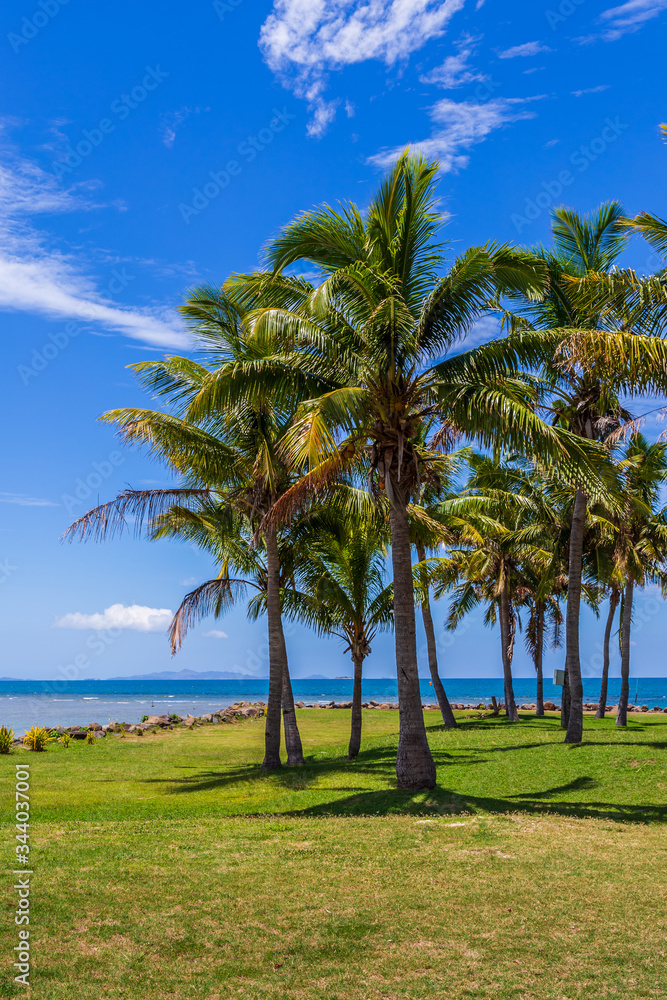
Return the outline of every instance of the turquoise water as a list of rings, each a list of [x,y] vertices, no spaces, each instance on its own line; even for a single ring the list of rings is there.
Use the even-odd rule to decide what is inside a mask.
[[[0,681],[0,722],[19,732],[34,725],[86,725],[92,722],[103,724],[113,721],[135,723],[144,715],[169,713],[198,715],[222,708],[237,701],[267,701],[268,679],[255,680],[139,681],[126,680],[100,681]],[[458,703],[473,704],[504,696],[501,678],[473,679],[447,678],[444,682],[450,701]],[[309,680],[294,679],[293,686],[295,700],[309,702],[348,701],[352,695],[352,681],[344,679]],[[667,678],[641,678],[631,680],[630,701],[651,706],[667,707]],[[397,701],[396,681],[391,679],[368,679],[363,682],[363,700]],[[513,684],[518,704],[535,702],[535,679],[517,678]],[[585,700],[596,701],[599,694],[599,679],[588,678],[584,680]],[[561,690],[548,679],[545,683],[545,699],[559,703]],[[421,679],[423,702],[432,704],[435,700],[429,680]],[[609,701],[612,705],[618,697],[621,681],[612,678],[609,687]]]

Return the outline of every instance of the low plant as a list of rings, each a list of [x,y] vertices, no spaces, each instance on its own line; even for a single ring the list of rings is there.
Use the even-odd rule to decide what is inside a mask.
[[[14,738],[14,731],[3,725],[0,729],[0,753],[5,754],[9,754]]]
[[[23,746],[28,749],[37,752],[42,752],[47,750],[48,744],[58,737],[44,727],[35,726],[25,732],[23,739]]]
[[[91,745],[96,743],[96,740],[93,732],[89,730],[86,735],[85,739],[85,743]]]
[[[61,735],[60,740],[61,744],[66,748],[70,746],[71,740],[71,736],[66,733]]]
[[[144,715],[141,717],[141,721],[142,723],[148,721],[149,716],[148,715]]]

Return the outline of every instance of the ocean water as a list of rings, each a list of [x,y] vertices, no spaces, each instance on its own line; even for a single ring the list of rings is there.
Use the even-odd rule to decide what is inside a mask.
[[[33,726],[106,724],[110,721],[136,723],[145,715],[170,713],[199,715],[218,710],[238,701],[267,701],[268,679],[261,678],[254,680],[138,681],[134,680],[94,681],[0,681],[0,725],[7,725],[19,733]],[[470,704],[489,701],[493,695],[502,701],[503,687],[502,678],[471,679],[447,678],[443,681],[451,702]],[[294,679],[293,686],[295,700],[309,702],[349,701],[352,696],[352,681],[347,679],[305,680]],[[667,678],[632,678],[629,698],[634,703],[667,708]],[[396,680],[370,678],[363,681],[363,700],[397,701]],[[532,703],[535,699],[535,682],[533,678],[516,678],[513,686],[517,703]],[[599,679],[587,677],[584,681],[585,700],[596,701],[599,694]],[[561,688],[553,685],[549,678],[544,685],[545,699],[560,703]],[[427,679],[421,679],[420,683],[423,703],[435,703],[434,690]],[[609,703],[614,704],[619,697],[620,679],[609,679]]]

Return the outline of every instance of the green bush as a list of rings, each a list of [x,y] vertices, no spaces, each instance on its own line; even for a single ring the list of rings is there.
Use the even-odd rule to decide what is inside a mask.
[[[23,738],[23,744],[25,748],[38,752],[46,751],[48,744],[58,737],[43,727],[35,726],[26,732]]]
[[[96,743],[96,739],[93,732],[89,730],[85,738],[85,743],[92,745]]]
[[[71,736],[66,733],[61,735],[60,741],[65,748],[69,747],[71,740]]]
[[[141,721],[142,723],[148,721],[149,716],[148,715],[144,715],[141,717]]]
[[[5,754],[9,754],[14,738],[14,731],[3,725],[0,729],[0,753]]]

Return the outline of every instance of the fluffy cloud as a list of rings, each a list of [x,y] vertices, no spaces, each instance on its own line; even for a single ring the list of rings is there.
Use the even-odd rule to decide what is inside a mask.
[[[103,631],[112,629],[129,630],[143,632],[162,632],[166,630],[173,616],[173,612],[168,609],[157,609],[139,605],[125,606],[121,604],[114,604],[101,613],[85,614],[79,612],[69,613],[55,620],[53,624],[54,628]]]
[[[605,10],[600,16],[599,20],[605,26],[602,35],[605,40],[610,41],[616,40],[626,34],[635,32],[641,29],[647,21],[656,17],[667,8],[667,0],[630,0],[624,4]]]
[[[61,320],[73,320],[121,333],[129,337],[152,345],[184,349],[189,342],[178,319],[166,308],[135,308],[118,306],[110,297],[113,281],[106,290],[100,290],[96,281],[84,273],[75,258],[51,247],[48,235],[35,229],[32,220],[37,216],[95,209],[79,188],[62,189],[53,176],[31,161],[16,155],[9,147],[0,148],[0,309],[17,310]],[[122,280],[116,282],[122,289]]]
[[[419,49],[429,40],[442,35],[453,15],[463,7],[465,0],[329,0],[274,0],[272,12],[262,26],[259,45],[268,65],[299,97],[308,101],[313,115],[309,129],[311,134],[320,136],[326,129],[336,113],[336,103],[324,99],[328,72],[368,60],[376,60],[391,66]]]
[[[205,637],[216,639],[227,639],[228,635],[224,631],[216,630],[212,630],[205,633],[204,634]]]
[[[467,166],[469,159],[467,152],[471,147],[485,140],[491,132],[502,128],[509,123],[535,117],[535,113],[524,106],[527,101],[541,99],[536,97],[527,99],[512,98],[489,101],[485,103],[469,102],[459,102],[446,98],[437,102],[430,111],[430,116],[436,126],[430,137],[411,144],[411,148],[429,158],[439,158],[443,173],[454,172]],[[399,146],[383,150],[371,158],[371,162],[383,168],[391,164],[405,147]]]
[[[519,57],[527,57],[535,55],[541,52],[548,52],[552,51],[549,47],[544,45],[538,41],[529,42],[514,46],[498,53],[499,59],[509,59]]]

